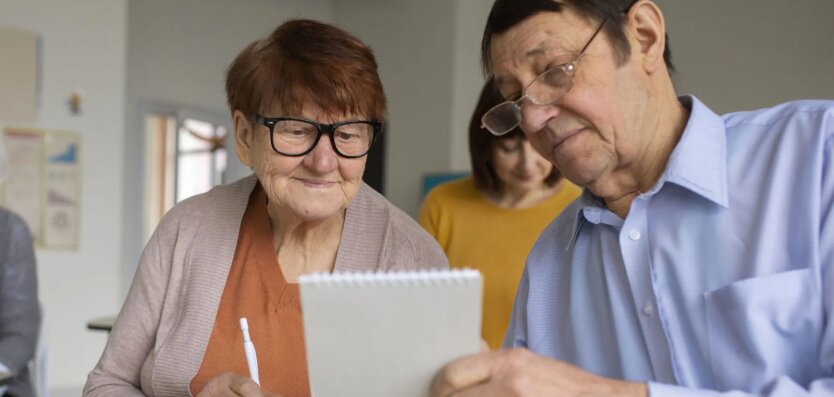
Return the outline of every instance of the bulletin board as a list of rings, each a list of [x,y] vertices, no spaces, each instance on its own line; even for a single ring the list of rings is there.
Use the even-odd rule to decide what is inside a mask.
[[[21,128],[4,128],[2,137],[6,148],[8,160],[8,176],[2,190],[2,201],[6,207],[20,215],[26,222],[29,227],[36,246],[43,248],[77,250],[80,241],[81,167],[80,159],[82,139],[80,134],[71,132]]]

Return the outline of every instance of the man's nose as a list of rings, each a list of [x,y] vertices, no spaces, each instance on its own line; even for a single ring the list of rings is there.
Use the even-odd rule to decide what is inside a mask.
[[[535,133],[545,127],[549,120],[559,116],[561,113],[562,107],[557,103],[546,105],[538,105],[530,101],[525,101],[521,107],[521,119],[520,128],[527,134]]]

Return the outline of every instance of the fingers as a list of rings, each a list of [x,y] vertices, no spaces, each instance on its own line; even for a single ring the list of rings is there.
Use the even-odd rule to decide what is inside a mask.
[[[453,395],[457,392],[488,380],[492,372],[493,367],[497,364],[500,351],[475,354],[459,359],[445,366],[436,376],[432,384],[431,391],[432,397],[448,397]]]
[[[264,395],[257,383],[254,382],[251,378],[233,374],[229,374],[233,376],[229,387],[237,396],[246,397],[262,397]]]
[[[209,380],[200,392],[198,393],[197,397],[262,397],[264,394],[256,383],[250,378],[231,373],[223,373]]]
[[[479,352],[481,353],[485,353],[490,351],[491,350],[489,345],[488,344],[484,339],[480,339],[480,343]]]
[[[455,392],[449,396],[452,397],[512,397],[508,394],[504,394],[496,393],[494,387],[489,386],[486,384],[479,384],[460,391]]]

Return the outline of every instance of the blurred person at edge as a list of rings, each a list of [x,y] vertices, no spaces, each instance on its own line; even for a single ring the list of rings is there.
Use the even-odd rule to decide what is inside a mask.
[[[41,314],[38,297],[38,287],[36,265],[31,234],[24,220],[16,214],[5,208],[0,207],[0,372],[7,373],[12,377],[8,384],[0,387],[0,396],[30,397],[35,395],[28,365],[34,357],[40,331]],[[8,165],[2,136],[0,136],[0,189],[8,175]]]
[[[562,212],[544,231],[528,257],[502,350],[466,357],[451,363],[436,376],[433,396],[734,396],[834,396],[834,203],[834,101],[801,100],[759,110],[717,115],[694,96],[676,94],[670,75],[671,62],[663,13],[651,0],[496,0],[487,19],[482,48],[484,65],[507,102],[494,107],[483,119],[486,128],[497,135],[519,125],[534,147],[568,179],[583,187],[583,195]]]
[[[479,269],[484,277],[482,337],[492,349],[500,348],[508,324],[517,288],[524,266],[525,259],[538,236],[551,220],[582,192],[578,187],[563,178],[553,164],[536,152],[521,130],[517,128],[501,137],[486,133],[480,122],[484,113],[504,100],[496,90],[491,79],[483,88],[469,124],[469,149],[473,176],[439,185],[426,195],[419,214],[419,223],[437,240],[447,256],[452,267]]]
[[[242,162],[255,170],[253,175],[177,204],[164,218],[145,249],[126,301],[118,316],[101,359],[88,377],[84,396],[146,395],[165,396],[255,396],[279,394],[285,397],[310,396],[297,280],[301,274],[316,272],[412,270],[449,267],[441,248],[416,222],[362,182],[366,156],[385,117],[385,98],[372,51],[354,36],[331,25],[309,20],[292,20],[279,25],[269,37],[253,42],[236,57],[227,73],[226,88],[235,131],[237,153]],[[249,378],[239,320],[246,316],[258,353],[261,387]]]

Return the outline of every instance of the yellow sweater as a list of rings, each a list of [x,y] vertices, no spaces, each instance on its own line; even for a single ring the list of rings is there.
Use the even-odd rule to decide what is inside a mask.
[[[484,292],[482,336],[493,349],[500,347],[508,324],[517,288],[524,266],[527,255],[541,232],[563,209],[581,193],[580,188],[565,180],[559,190],[550,198],[534,207],[519,209],[511,209],[499,207],[489,202],[475,186],[472,177],[439,185],[427,195],[420,210],[418,221],[428,232],[436,238],[449,259],[450,266],[460,268],[466,267],[480,270],[484,277]]]

